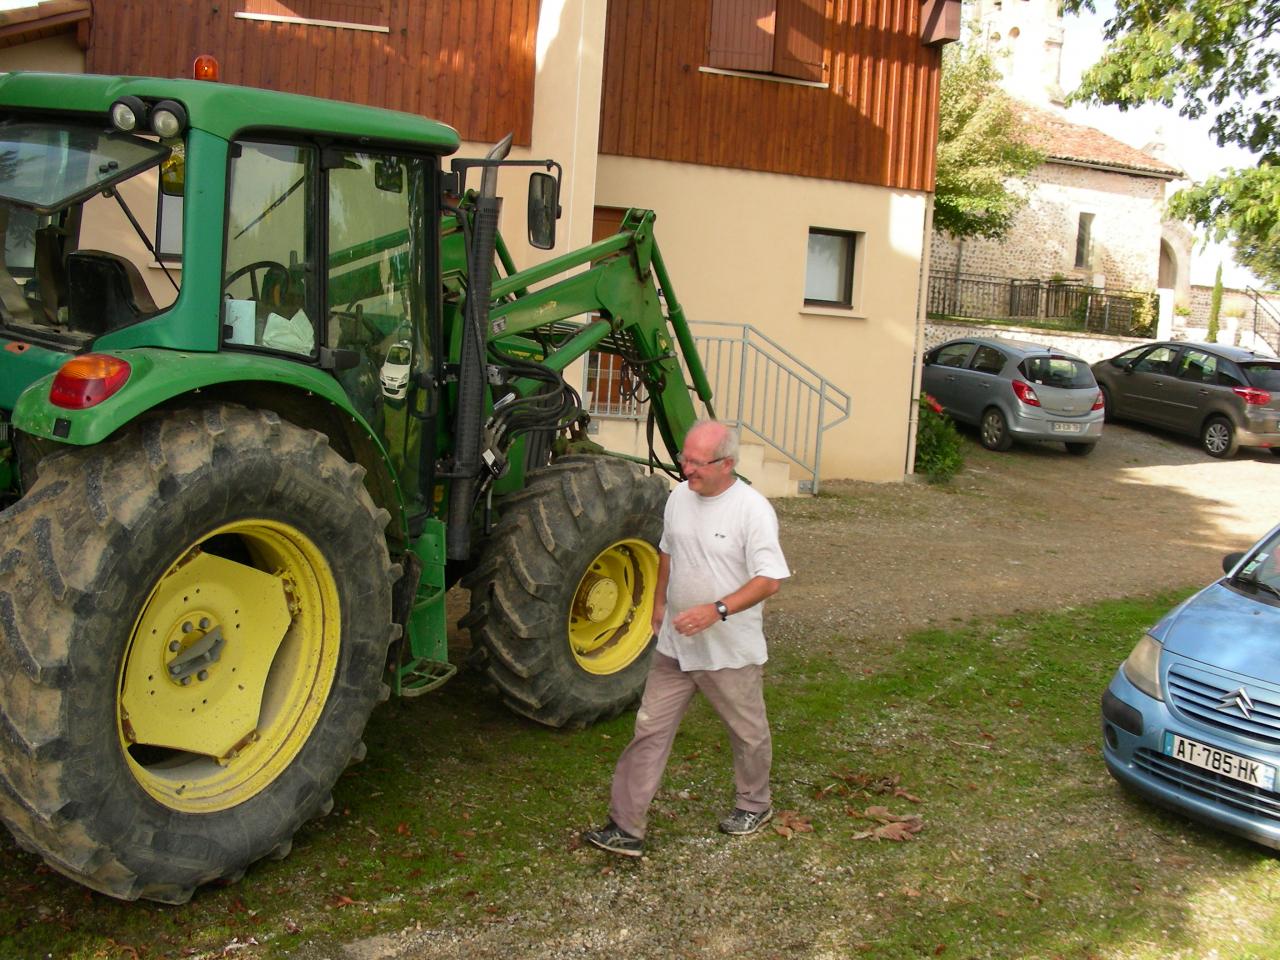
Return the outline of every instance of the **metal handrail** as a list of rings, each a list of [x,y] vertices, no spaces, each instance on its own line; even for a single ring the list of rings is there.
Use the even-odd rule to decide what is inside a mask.
[[[1253,329],[1254,336],[1260,338],[1280,355],[1280,313],[1262,293],[1250,286],[1246,286],[1245,291],[1254,304]],[[1268,328],[1265,332],[1259,332],[1260,320],[1266,321],[1262,325]]]
[[[694,337],[721,417],[800,467],[810,476],[801,486],[818,493],[824,433],[850,417],[851,396],[752,325],[709,321],[693,321]],[[629,395],[629,385],[622,382],[624,374],[616,359],[596,354],[590,358],[584,371],[583,396],[594,386],[587,410],[594,416],[640,419],[647,415],[647,405]]]

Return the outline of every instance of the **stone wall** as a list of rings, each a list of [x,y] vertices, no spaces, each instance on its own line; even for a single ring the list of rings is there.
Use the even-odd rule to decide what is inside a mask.
[[[1001,241],[974,238],[958,241],[936,231],[931,244],[931,273],[954,272],[1004,277],[1049,279],[1055,275],[1094,283],[1098,274],[1104,279],[1099,286],[1142,292],[1153,291],[1158,283],[1164,180],[1048,162],[1032,173],[1028,205],[1018,214],[1008,235]],[[1076,240],[1080,213],[1093,213],[1093,262],[1085,268],[1075,268]]]
[[[1224,288],[1219,318],[1219,331],[1218,342],[1239,345],[1256,349],[1269,348],[1271,352],[1280,351],[1280,325],[1263,313],[1259,317],[1257,323],[1258,339],[1253,336],[1255,325],[1255,308],[1251,297],[1243,290]],[[1207,334],[1213,287],[1206,285],[1192,285],[1188,302],[1181,302],[1175,306],[1172,335],[1175,339],[1204,340]],[[1271,306],[1274,316],[1280,317],[1280,292],[1263,293],[1263,299]]]
[[[1056,348],[1081,358],[1091,364],[1116,355],[1132,346],[1149,342],[1149,340],[1124,337],[1109,337],[1096,334],[1087,334],[1022,327],[991,327],[931,320],[926,323],[924,346],[926,350],[952,339],[964,337],[999,337],[1007,339],[1022,340]]]

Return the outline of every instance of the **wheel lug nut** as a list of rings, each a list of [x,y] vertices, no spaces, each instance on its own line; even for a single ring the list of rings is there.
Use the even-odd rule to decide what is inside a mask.
[[[200,619],[199,625],[201,630],[205,630],[207,631],[210,625],[210,620],[206,617]]]
[[[181,685],[185,686],[190,684],[191,680],[191,676],[185,676],[180,680]]]
[[[198,680],[203,681],[207,680],[208,676],[208,670],[200,670],[197,675]]]
[[[170,642],[168,648],[170,652],[176,652],[180,649],[180,645],[179,641],[175,640]]]
[[[191,622],[188,621],[183,623],[182,628],[182,632],[186,633],[190,633],[194,629]]]

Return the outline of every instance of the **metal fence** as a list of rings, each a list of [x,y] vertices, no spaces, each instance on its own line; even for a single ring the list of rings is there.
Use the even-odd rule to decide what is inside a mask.
[[[1256,337],[1263,340],[1280,355],[1280,313],[1266,295],[1251,287],[1246,287],[1245,291],[1253,303],[1253,332]]]
[[[751,325],[695,321],[692,325],[696,343],[713,392],[713,404],[719,418],[738,426],[746,440],[753,438],[791,460],[810,476],[801,486],[817,493],[824,432],[850,416],[850,396]],[[589,414],[642,420],[647,414],[647,406],[637,394],[637,385],[618,357],[594,352],[588,355],[583,386]]]
[[[1020,321],[1040,327],[1133,336],[1153,336],[1157,312],[1153,295],[1093,287],[1074,281],[1003,278],[968,274],[933,274],[929,276],[927,309],[930,315],[984,319]]]

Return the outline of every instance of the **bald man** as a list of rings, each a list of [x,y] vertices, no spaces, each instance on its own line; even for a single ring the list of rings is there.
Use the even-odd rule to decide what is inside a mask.
[[[772,818],[770,783],[772,744],[763,695],[763,666],[768,658],[763,628],[763,601],[774,594],[790,573],[779,544],[777,518],[768,500],[734,475],[738,451],[738,434],[720,422],[699,420],[687,434],[679,460],[685,480],[672,491],[665,510],[653,622],[658,639],[637,718],[634,737],[618,760],[612,785],[609,821],[601,829],[585,832],[583,840],[603,850],[634,858],[643,854],[648,810],[660,782],[680,723],[695,693],[701,691],[725,724],[733,750],[736,796],[734,808],[719,824],[720,831],[737,836],[753,834]]]

